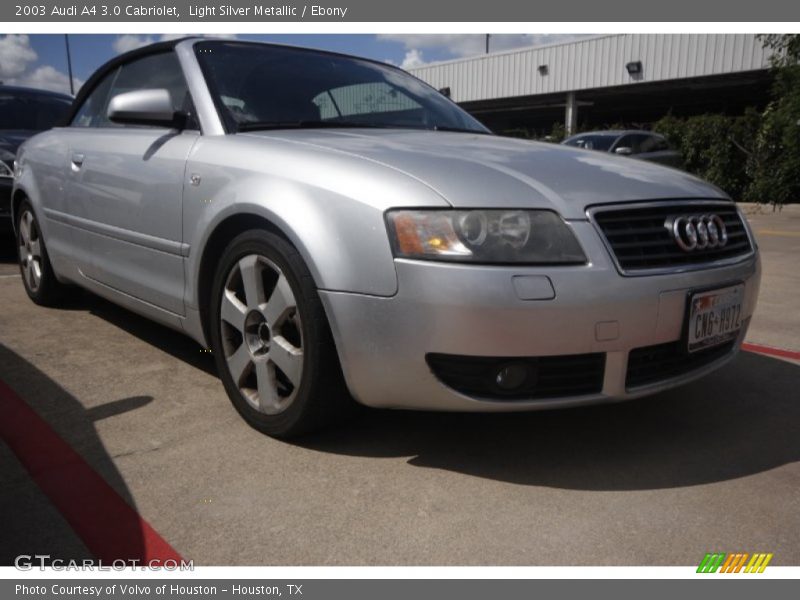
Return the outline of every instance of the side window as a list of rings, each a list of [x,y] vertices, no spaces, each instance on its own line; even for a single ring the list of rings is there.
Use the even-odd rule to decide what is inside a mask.
[[[565,144],[570,146],[582,148],[591,148],[591,146],[587,144],[587,138],[579,137],[566,141]]]
[[[190,95],[176,55],[172,51],[144,57],[121,66],[118,74],[111,86],[109,100],[115,96],[123,93],[143,89],[164,88],[169,92],[174,110],[193,113]],[[105,110],[103,116],[104,122],[102,126],[113,127],[142,127],[140,126],[122,125],[109,122],[105,117]],[[189,124],[189,128],[196,128],[196,125]]]
[[[634,145],[634,153],[640,153],[649,152],[652,150],[651,145],[652,136],[644,134],[639,134],[632,136],[635,138]]]
[[[629,135],[625,135],[619,139],[614,148],[615,150],[621,148],[631,148],[633,153],[633,136]]]
[[[649,136],[647,140],[642,144],[642,152],[651,152],[664,151],[669,149],[668,145],[665,139],[658,136]]]
[[[622,138],[617,145],[617,147],[626,147],[631,148],[631,154],[638,154],[646,150],[642,149],[645,142],[650,136],[639,134],[629,134]]]
[[[75,127],[97,127],[101,126],[106,122],[105,115],[105,111],[108,99],[109,91],[119,69],[114,69],[99,83],[84,101],[80,108],[71,121],[70,126]]]

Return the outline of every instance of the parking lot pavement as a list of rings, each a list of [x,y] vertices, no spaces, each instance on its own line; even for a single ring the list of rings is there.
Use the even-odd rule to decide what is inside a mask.
[[[511,415],[462,415],[369,411],[346,426],[293,443],[275,441],[248,428],[231,407],[214,372],[212,358],[189,339],[84,293],[63,309],[40,309],[27,300],[8,251],[0,271],[0,377],[23,399],[183,556],[201,564],[542,564],[696,564],[709,551],[773,552],[775,565],[800,564],[800,428],[800,363],[747,352],[713,376],[677,390],[634,402],[578,409]],[[798,253],[800,214],[751,216],[765,258],[761,301],[748,338],[755,343],[800,350]],[[49,553],[55,556],[84,556],[88,551],[4,445],[0,444],[0,557],[6,565],[15,554]]]
[[[12,278],[19,275],[19,269],[15,262],[15,251],[14,244],[10,237],[11,234],[0,234],[0,278]]]
[[[763,255],[763,277],[758,306],[749,334],[750,341],[800,350],[800,310],[798,306],[798,295],[800,291],[800,267],[798,261],[800,254],[800,205],[789,205],[778,213],[769,208],[746,205],[745,210]]]

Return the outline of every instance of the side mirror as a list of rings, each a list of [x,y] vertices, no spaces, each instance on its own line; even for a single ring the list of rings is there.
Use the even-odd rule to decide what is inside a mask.
[[[633,154],[632,149],[633,148],[627,147],[619,147],[615,149],[615,153],[621,155],[625,155],[625,156]]]
[[[439,89],[439,93],[448,98],[452,97],[451,96],[451,89],[448,85],[448,87],[444,87]]]
[[[176,128],[183,128],[186,114],[174,110],[169,92],[165,89],[144,89],[119,94],[113,97],[108,106],[107,115],[110,121],[122,124],[146,125]]]

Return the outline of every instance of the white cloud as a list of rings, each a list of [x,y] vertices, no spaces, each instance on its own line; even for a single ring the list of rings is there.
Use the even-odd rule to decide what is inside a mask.
[[[186,37],[186,34],[163,34],[158,36],[150,35],[125,34],[117,36],[112,45],[114,51],[120,54],[160,41],[166,41]],[[208,35],[204,34],[198,37],[213,37],[231,39],[236,38],[236,34],[222,34]]]
[[[38,58],[37,54],[30,45],[30,41],[28,35],[7,35],[0,38],[0,80],[7,80],[21,75],[27,70],[31,63],[35,62]]]
[[[516,35],[492,35],[490,38],[490,52],[509,50],[522,47],[532,47],[546,45],[550,44],[565,43],[594,36],[587,34],[520,34]]]
[[[65,93],[69,93],[70,89],[68,76],[51,65],[45,65],[33,66],[39,57],[30,44],[30,38],[26,35],[7,35],[0,38],[0,80],[7,84],[43,89]],[[76,91],[80,86],[82,81],[75,80]]]
[[[377,38],[389,41],[399,42],[403,44],[407,50],[435,49],[444,50],[452,56],[467,56],[480,53],[485,36],[481,35],[459,34],[379,34]]]
[[[424,49],[441,51],[453,58],[474,56],[485,52],[486,38],[485,34],[380,34],[377,38],[402,43],[408,51],[416,51],[420,52]],[[579,34],[491,34],[490,39],[490,52],[497,52],[516,48],[538,46],[547,44],[571,41],[590,36]]]
[[[60,71],[49,65],[44,65],[38,67],[32,71],[25,73],[21,76],[13,79],[10,83],[18,85],[40,89],[44,89],[69,94],[70,90],[68,75]],[[79,90],[84,81],[78,79],[74,79],[75,92]]]
[[[405,56],[400,66],[404,69],[409,69],[421,66],[425,64],[422,51],[414,48],[412,48],[406,52]]]
[[[119,35],[114,41],[112,45],[114,51],[120,54],[142,47],[155,42],[156,41],[153,36],[145,35],[123,34],[125,35]]]

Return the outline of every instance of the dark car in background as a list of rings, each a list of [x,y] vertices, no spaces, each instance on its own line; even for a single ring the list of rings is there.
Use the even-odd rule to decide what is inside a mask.
[[[20,144],[37,133],[51,128],[63,122],[70,108],[72,100],[70,96],[53,92],[28,88],[0,85],[0,230],[11,230],[10,205],[10,198],[13,180],[13,165],[17,150]]]
[[[582,133],[570,137],[563,141],[565,145],[632,157],[674,167],[681,167],[682,161],[680,153],[671,148],[663,136],[648,131],[636,130],[609,130]]]

